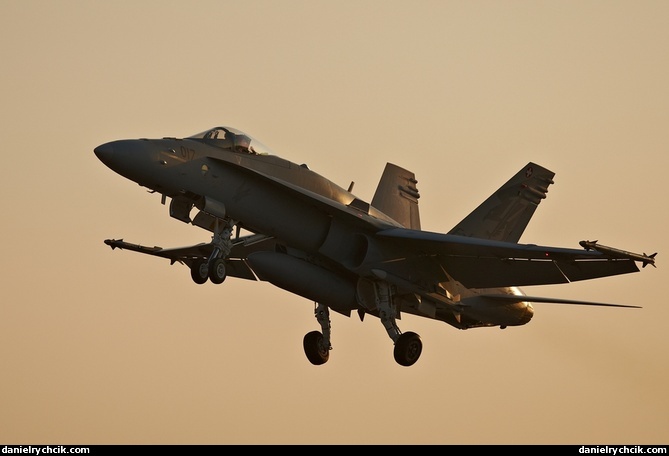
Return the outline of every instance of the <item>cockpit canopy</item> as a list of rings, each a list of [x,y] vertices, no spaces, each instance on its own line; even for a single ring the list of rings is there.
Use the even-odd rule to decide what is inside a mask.
[[[274,155],[271,150],[257,140],[239,130],[229,127],[219,126],[189,137],[187,139],[198,139],[205,140],[218,147],[225,148],[231,148],[236,151],[248,153],[256,155]]]

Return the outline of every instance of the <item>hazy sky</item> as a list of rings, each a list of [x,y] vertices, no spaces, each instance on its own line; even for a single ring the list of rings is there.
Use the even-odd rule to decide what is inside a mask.
[[[66,1],[0,0],[0,129],[3,195],[0,324],[0,444],[666,444],[669,440],[669,307],[665,293],[669,275],[668,207],[669,135],[669,1],[279,1]],[[328,364],[312,366],[302,352],[302,336],[318,327],[311,302],[265,283],[230,279],[221,285],[194,285],[186,267],[162,259],[108,248],[105,238],[172,248],[211,240],[208,232],[170,218],[159,197],[107,169],[92,153],[95,146],[115,139],[190,135],[218,125],[229,125],[253,135],[285,159],[304,164],[345,188],[355,180],[354,194],[369,201],[388,160],[417,173],[423,230],[446,232],[530,160],[557,173],[547,199],[542,202],[520,242],[577,248],[586,238],[634,252],[658,253],[657,266],[634,274],[572,284],[523,288],[527,294],[641,305],[643,310],[535,304],[535,317],[527,326],[460,331],[440,322],[406,315],[398,322],[401,330],[420,333],[424,346],[420,361],[408,369],[394,363],[392,342],[377,319],[332,315],[333,347]]]

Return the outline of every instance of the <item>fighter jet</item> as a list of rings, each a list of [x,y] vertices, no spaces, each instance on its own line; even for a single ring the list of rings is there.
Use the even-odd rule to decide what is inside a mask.
[[[655,265],[655,257],[582,241],[583,250],[517,243],[552,182],[554,173],[530,161],[446,234],[421,230],[418,203],[420,197],[414,173],[388,162],[370,203],[352,194],[352,185],[345,189],[303,165],[280,158],[255,139],[235,128],[217,127],[189,137],[177,138],[116,140],[95,147],[95,155],[112,170],[161,196],[162,205],[169,199],[169,216],[212,233],[209,242],[175,248],[149,247],[114,238],[103,241],[113,249],[124,249],[160,257],[188,266],[193,282],[221,284],[228,277],[264,281],[311,301],[319,328],[304,335],[303,346],[307,359],[316,366],[327,362],[332,348],[330,310],[346,316],[357,313],[361,320],[367,315],[378,318],[393,343],[394,360],[401,366],[412,366],[420,357],[423,345],[419,334],[401,331],[397,323],[403,313],[441,321],[459,329],[526,325],[534,315],[533,303],[549,303],[625,307],[638,306],[527,296],[518,286],[566,283],[640,271],[636,263]]]

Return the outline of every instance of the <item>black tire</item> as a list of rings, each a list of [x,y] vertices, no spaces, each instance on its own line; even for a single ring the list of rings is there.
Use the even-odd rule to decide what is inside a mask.
[[[204,284],[208,279],[208,271],[206,262],[202,260],[196,260],[191,266],[191,277],[194,282],[198,284]]]
[[[321,365],[327,362],[329,358],[329,349],[323,346],[323,336],[321,332],[317,331],[313,331],[305,334],[303,341],[303,345],[306,356],[311,363],[315,365]]]
[[[210,265],[209,274],[209,278],[213,284],[220,284],[225,280],[226,276],[226,270],[225,261],[222,259],[217,259]]]
[[[394,357],[397,363],[403,366],[412,366],[419,358],[422,351],[422,343],[418,334],[411,332],[406,332],[399,337],[395,344],[394,353]]]

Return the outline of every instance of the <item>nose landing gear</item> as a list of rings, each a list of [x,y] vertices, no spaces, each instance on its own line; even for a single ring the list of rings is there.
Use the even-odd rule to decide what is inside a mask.
[[[216,217],[212,241],[213,249],[211,254],[208,259],[199,259],[193,262],[190,267],[191,271],[191,277],[196,284],[204,284],[208,279],[215,284],[219,284],[223,282],[227,276],[226,271],[225,258],[227,258],[232,248],[233,244],[231,239],[233,227],[237,224],[232,220],[228,219],[222,220],[223,223],[221,227],[220,219]]]

